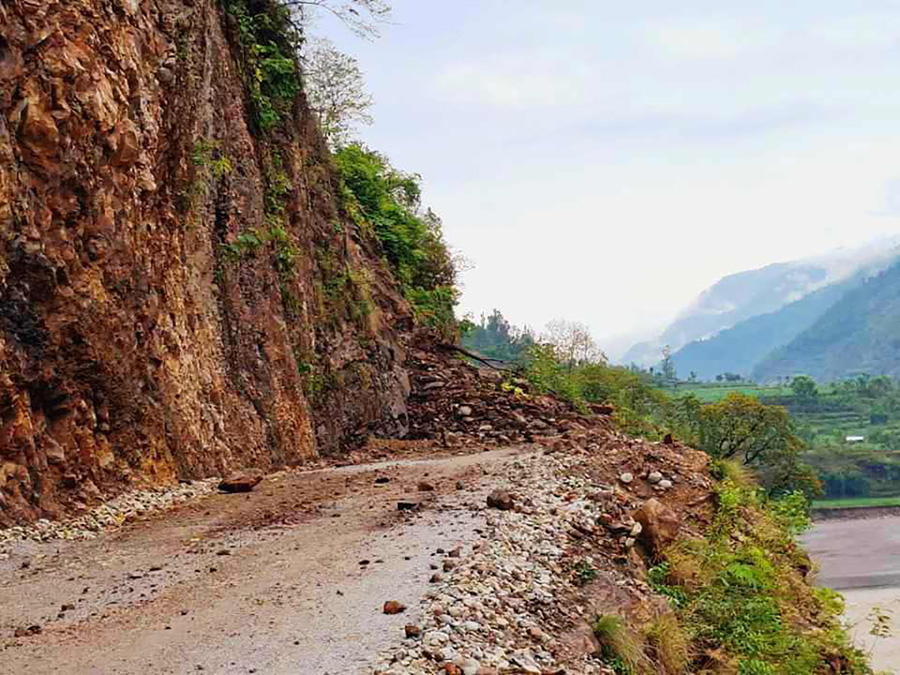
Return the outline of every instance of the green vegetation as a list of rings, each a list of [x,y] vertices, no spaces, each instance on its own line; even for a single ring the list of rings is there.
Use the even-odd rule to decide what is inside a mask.
[[[641,635],[630,628],[626,622],[618,616],[610,615],[600,615],[595,621],[593,628],[594,634],[601,647],[601,658],[614,669],[617,675],[649,675],[653,672],[651,663],[644,651],[645,645]]]
[[[828,497],[837,499],[893,496],[899,494],[900,464],[900,385],[892,378],[862,376],[826,385],[818,385],[810,377],[802,376],[768,386],[745,383],[738,385],[681,383],[673,391],[675,396],[691,395],[706,403],[718,401],[737,391],[757,398],[764,404],[782,406],[787,409],[794,421],[797,436],[805,443],[802,459],[815,469]],[[847,437],[862,437],[862,442],[848,442]]]
[[[732,479],[735,469],[721,465],[720,470],[725,477],[716,488],[717,507],[713,523],[705,538],[681,541],[664,553],[664,562],[649,572],[649,583],[658,592],[670,598],[678,624],[689,638],[692,669],[686,672],[704,671],[736,673],[740,675],[813,675],[828,671],[830,664],[839,661],[845,673],[872,673],[863,654],[851,646],[839,622],[842,607],[838,597],[830,591],[812,588],[803,581],[810,562],[794,542],[794,536],[808,526],[804,497],[794,494],[783,500],[771,500],[744,478]]]
[[[523,365],[526,358],[528,349],[535,344],[535,337],[529,329],[521,330],[511,324],[499,310],[495,309],[491,314],[486,317],[482,315],[478,324],[469,319],[462,336],[461,341],[464,347],[486,357]]]
[[[860,498],[838,499],[816,500],[812,501],[812,507],[818,509],[868,508],[875,507],[900,507],[900,497],[882,497],[880,498]]]
[[[262,132],[269,132],[281,123],[292,108],[301,90],[301,80],[297,60],[297,51],[302,42],[302,37],[292,21],[290,8],[275,0],[222,0],[226,11],[234,20],[241,46],[245,72],[244,77],[256,123]]]
[[[358,144],[351,144],[337,151],[334,156],[340,178],[344,212],[358,227],[361,234],[376,241],[388,266],[414,309],[419,320],[449,334],[455,331],[455,317],[453,309],[458,299],[454,261],[444,240],[440,220],[431,210],[422,210],[420,176],[402,172],[391,166],[387,158]]]
[[[900,264],[896,264],[883,272],[850,289],[821,315],[811,326],[782,348],[774,352],[753,370],[754,377],[761,381],[768,381],[780,376],[792,376],[797,373],[806,373],[821,382],[856,376],[862,373],[874,373],[900,377],[900,342],[895,335],[900,313]]]
[[[811,563],[794,538],[809,527],[805,496],[797,492],[775,500],[759,489],[740,463],[716,461],[713,471],[720,477],[715,489],[716,507],[712,523],[703,538],[683,539],[662,552],[662,560],[648,571],[647,580],[652,590],[668,599],[670,610],[661,612],[639,630],[614,614],[598,616],[593,629],[601,648],[601,658],[621,675],[711,673],[738,675],[818,675],[831,672],[837,662],[845,675],[872,675],[865,654],[853,647],[839,621],[844,607],[839,595],[830,590],[813,588],[805,579]]]

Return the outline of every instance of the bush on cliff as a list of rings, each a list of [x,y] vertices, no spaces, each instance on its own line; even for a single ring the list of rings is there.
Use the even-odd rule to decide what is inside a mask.
[[[386,157],[359,144],[352,144],[338,150],[334,156],[342,186],[343,206],[347,214],[358,226],[362,234],[373,237],[378,243],[389,267],[420,319],[424,323],[452,333],[455,322],[453,309],[458,299],[457,272],[452,255],[443,237],[440,219],[429,209],[422,209],[420,179],[418,175],[405,173],[394,168]]]

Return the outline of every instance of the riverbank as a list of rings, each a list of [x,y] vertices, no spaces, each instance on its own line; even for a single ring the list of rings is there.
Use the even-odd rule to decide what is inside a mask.
[[[897,622],[900,618],[900,514],[872,517],[869,509],[853,509],[857,511],[869,511],[869,517],[821,520],[803,538],[803,543],[819,566],[817,584],[840,591],[846,601],[845,620],[851,627],[849,632],[859,647],[872,654],[873,666],[879,671],[895,672],[900,662],[900,635],[897,630]],[[876,608],[889,613],[893,619],[894,635],[876,640],[870,633],[873,622],[869,617]]]

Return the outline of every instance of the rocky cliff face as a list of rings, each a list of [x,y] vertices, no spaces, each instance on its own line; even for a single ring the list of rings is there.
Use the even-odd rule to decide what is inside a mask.
[[[340,212],[336,182],[316,127],[302,99],[274,132],[260,133],[251,114],[235,27],[215,0],[5,0],[0,6],[0,525],[75,510],[128,486],[219,474],[241,466],[268,468],[339,450],[373,427],[404,432],[408,389],[398,331],[411,325],[410,313],[377,255]]]

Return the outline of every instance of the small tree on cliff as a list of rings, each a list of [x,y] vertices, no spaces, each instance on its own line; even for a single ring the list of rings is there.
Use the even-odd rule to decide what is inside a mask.
[[[346,146],[352,139],[352,133],[357,124],[371,124],[373,120],[369,112],[373,102],[372,98],[365,90],[364,78],[356,59],[337,50],[329,40],[315,38],[302,52],[301,58],[309,103],[318,120],[320,128],[332,149]]]
[[[283,5],[290,8],[299,19],[302,25],[307,25],[318,12],[325,12],[337,18],[360,37],[371,39],[379,36],[378,25],[389,20],[392,7],[383,0],[282,0]]]

